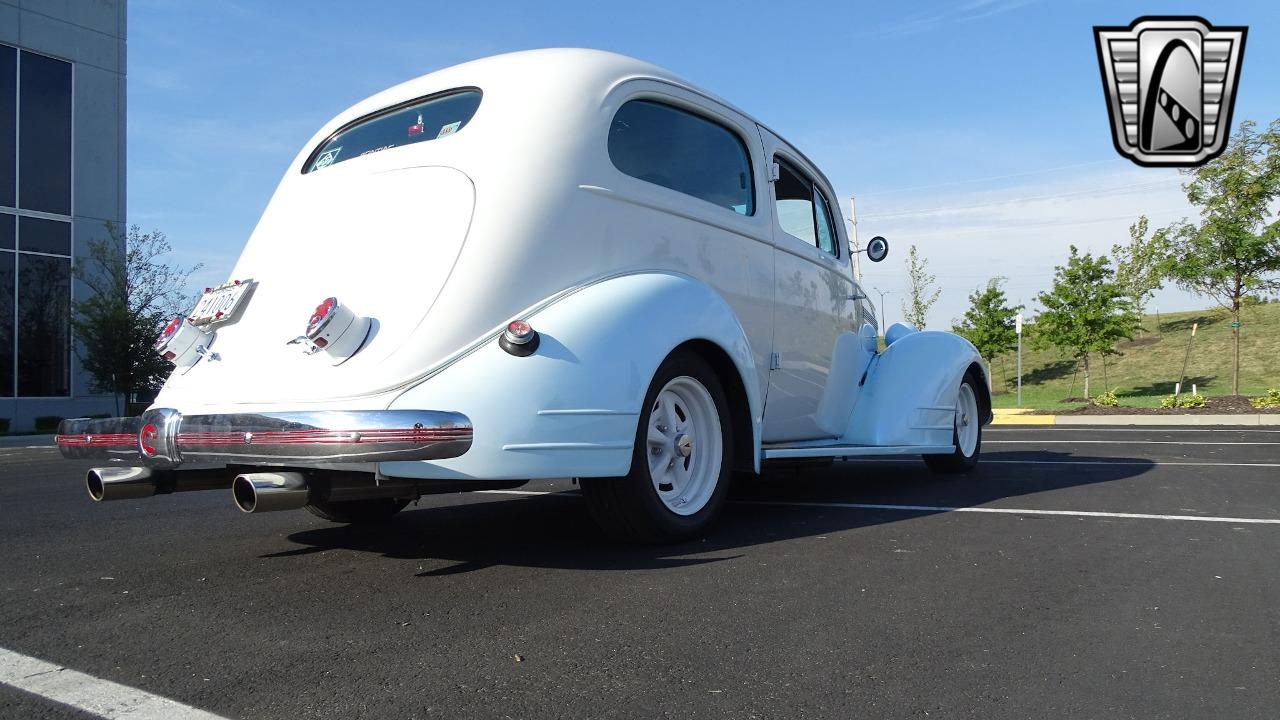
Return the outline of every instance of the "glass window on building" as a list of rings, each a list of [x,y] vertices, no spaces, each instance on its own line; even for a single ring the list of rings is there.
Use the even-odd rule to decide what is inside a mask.
[[[0,45],[0,206],[16,207],[16,190],[17,62],[18,53],[16,49],[5,45]]]
[[[20,57],[19,90],[19,148],[18,189],[19,207],[30,210],[67,215],[71,215],[71,63],[24,51]]]
[[[63,397],[71,395],[72,227],[71,169],[72,123],[72,66],[69,62],[0,44],[0,397]]]

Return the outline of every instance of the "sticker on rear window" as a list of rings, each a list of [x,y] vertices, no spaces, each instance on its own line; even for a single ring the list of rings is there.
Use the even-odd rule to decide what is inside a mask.
[[[457,121],[452,123],[442,126],[437,136],[437,138],[453,134],[460,128],[461,121]]]
[[[323,168],[333,164],[336,160],[343,147],[339,146],[327,150],[318,157],[313,166],[312,170]]]

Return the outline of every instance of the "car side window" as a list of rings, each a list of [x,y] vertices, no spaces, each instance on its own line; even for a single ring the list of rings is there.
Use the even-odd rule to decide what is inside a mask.
[[[837,237],[829,204],[817,186],[803,174],[784,161],[777,159],[779,167],[779,178],[773,184],[779,225],[784,231],[800,240],[833,255],[839,256]]]
[[[779,225],[784,231],[802,241],[816,246],[816,232],[813,209],[813,188],[810,182],[784,162],[779,161],[779,177],[774,183],[775,200]]]
[[[817,233],[817,244],[820,249],[828,253],[839,256],[833,225],[831,212],[825,199],[815,184],[813,192]]]
[[[608,137],[608,154],[616,168],[627,175],[695,197],[744,215],[754,215],[754,182],[749,154],[746,146],[736,133],[718,123],[693,113],[663,103],[647,100],[633,100],[624,103],[613,118]]]

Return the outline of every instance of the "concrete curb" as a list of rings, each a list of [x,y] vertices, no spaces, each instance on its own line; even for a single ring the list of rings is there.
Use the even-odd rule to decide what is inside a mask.
[[[0,447],[54,446],[54,434],[46,435],[30,435],[8,436],[0,436]]]
[[[1100,426],[1280,426],[1280,414],[1249,414],[1161,415],[1157,414],[1143,415],[1033,415],[1018,413],[1003,413],[997,410],[992,425],[1009,426],[1013,425]]]

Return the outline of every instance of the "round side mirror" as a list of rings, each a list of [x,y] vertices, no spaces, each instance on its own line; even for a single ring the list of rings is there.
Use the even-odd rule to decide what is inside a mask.
[[[868,259],[874,262],[880,262],[887,257],[889,249],[888,241],[883,236],[875,236],[869,242],[866,248]]]

